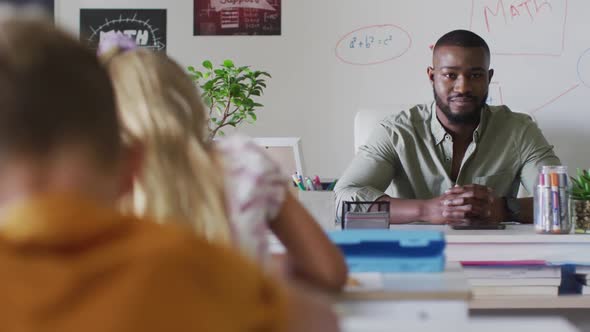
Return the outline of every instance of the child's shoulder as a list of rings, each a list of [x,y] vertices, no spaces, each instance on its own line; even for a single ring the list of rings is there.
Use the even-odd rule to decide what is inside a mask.
[[[166,269],[179,271],[183,273],[195,274],[197,278],[203,278],[202,274],[207,274],[217,279],[218,282],[227,283],[232,281],[236,274],[240,274],[242,279],[251,287],[261,286],[264,278],[263,274],[259,268],[241,255],[237,254],[234,248],[214,243],[195,233],[190,229],[177,224],[157,224],[142,219],[142,223],[144,235],[140,236],[144,247],[140,252],[135,263],[141,264],[140,262],[151,265],[157,270]]]
[[[259,145],[251,138],[240,135],[234,135],[216,139],[215,144],[216,150],[220,152],[225,168],[231,172],[242,171],[248,170],[264,174],[269,173],[280,172],[280,168],[278,164],[268,156],[263,147]]]
[[[255,142],[255,140],[247,136],[239,135],[232,135],[215,139],[215,148],[223,153],[232,154],[240,154],[253,153],[257,154],[264,150]]]
[[[174,223],[158,224],[144,219],[137,221],[137,247],[143,246],[143,250],[138,250],[138,255],[130,261],[139,271],[152,277],[148,278],[146,286],[153,287],[153,283],[173,290],[178,290],[178,297],[186,296],[184,299],[187,304],[202,305],[203,301],[210,303],[222,303],[225,307],[246,308],[247,313],[275,311],[275,317],[267,316],[254,318],[247,316],[240,316],[243,324],[259,319],[257,323],[269,324],[275,328],[283,323],[278,318],[284,309],[284,296],[282,290],[271,280],[267,278],[260,268],[236,252],[234,248],[213,243],[195,233],[190,229]],[[239,287],[234,287],[236,275],[240,276]]]

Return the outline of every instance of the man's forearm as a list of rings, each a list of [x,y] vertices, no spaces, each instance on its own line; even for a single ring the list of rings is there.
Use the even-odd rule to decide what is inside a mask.
[[[400,224],[418,221],[427,221],[427,214],[425,200],[409,199],[400,199],[387,196],[383,196],[376,201],[389,201],[390,205],[390,224]]]

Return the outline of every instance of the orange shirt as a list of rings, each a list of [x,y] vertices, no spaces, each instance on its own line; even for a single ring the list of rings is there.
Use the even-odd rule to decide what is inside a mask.
[[[189,231],[170,224],[161,225],[122,215],[109,209],[103,209],[88,201],[55,196],[29,201],[7,211],[6,218],[0,221],[0,327],[2,331],[240,331],[284,331],[286,319],[284,298],[279,288],[267,279],[260,270],[241,257],[226,249],[209,244]]]

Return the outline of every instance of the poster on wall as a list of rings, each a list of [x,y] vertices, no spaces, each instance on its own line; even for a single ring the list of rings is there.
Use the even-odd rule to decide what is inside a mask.
[[[194,0],[194,8],[193,35],[281,35],[281,0]]]
[[[136,42],[137,46],[148,48],[156,51],[165,52],[166,48],[166,9],[80,9],[80,40],[87,43],[93,49],[97,49],[100,41],[107,33],[113,32],[127,35]]]
[[[46,10],[49,16],[53,18],[54,16],[54,0],[0,0],[0,4],[10,4],[22,6],[27,5],[32,5],[39,6]]]

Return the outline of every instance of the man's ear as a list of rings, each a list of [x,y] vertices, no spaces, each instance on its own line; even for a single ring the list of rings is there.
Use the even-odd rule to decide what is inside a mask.
[[[489,69],[488,73],[489,77],[489,82],[487,83],[491,83],[492,78],[494,73],[494,70],[493,69]]]
[[[434,85],[434,68],[430,66],[427,69],[427,74],[432,85],[433,83]]]
[[[142,144],[138,142],[133,142],[125,147],[123,153],[123,163],[121,169],[121,180],[119,192],[119,196],[122,197],[132,192],[134,181],[141,175],[144,158],[144,148]]]

